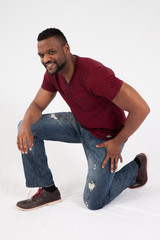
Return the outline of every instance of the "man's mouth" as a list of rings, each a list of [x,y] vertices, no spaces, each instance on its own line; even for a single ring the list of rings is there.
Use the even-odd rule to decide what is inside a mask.
[[[55,63],[47,63],[49,64],[45,64],[45,67],[49,68],[47,67],[53,67],[51,66],[55,65]]]

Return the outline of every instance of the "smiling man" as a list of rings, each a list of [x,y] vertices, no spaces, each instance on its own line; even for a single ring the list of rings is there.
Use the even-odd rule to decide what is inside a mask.
[[[139,154],[130,162],[117,172],[118,160],[123,161],[121,153],[124,144],[127,140],[139,127],[150,111],[148,106],[139,94],[129,85],[116,77],[113,71],[99,62],[89,58],[80,57],[76,55],[71,54],[69,45],[65,36],[59,29],[51,28],[45,30],[38,35],[38,54],[46,70],[42,84],[35,98],[30,105],[26,112],[23,120],[19,125],[19,130],[17,138],[17,146],[22,153],[22,157],[27,187],[39,187],[38,192],[31,198],[17,203],[17,208],[25,210],[32,209],[61,200],[61,196],[59,191],[55,184],[51,171],[48,166],[48,162],[44,145],[44,140],[58,141],[70,143],[81,143],[84,149],[88,163],[88,173],[83,196],[84,202],[89,209],[94,210],[104,207],[128,187],[135,188],[143,186],[147,181],[147,159],[144,153]],[[42,114],[43,111],[55,97],[57,90],[70,107],[71,112],[66,112],[50,114]],[[125,117],[124,110],[128,112],[127,118]]]
[[[53,38],[48,38],[46,42],[45,38],[44,40],[39,42],[38,45],[38,55],[40,56],[42,64],[45,66],[49,74],[54,75],[58,73],[59,71],[63,69],[66,64],[66,59],[62,46],[64,46],[66,42],[62,39],[59,38],[59,40],[55,38],[54,39],[54,47],[53,44]],[[50,58],[50,56],[53,56],[54,54],[54,58]],[[58,55],[57,57],[57,53],[58,51]]]

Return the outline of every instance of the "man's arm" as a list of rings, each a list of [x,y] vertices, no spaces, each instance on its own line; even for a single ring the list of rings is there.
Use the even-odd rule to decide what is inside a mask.
[[[40,88],[35,98],[30,105],[25,114],[23,120],[21,124],[17,138],[17,145],[19,150],[24,154],[25,153],[26,155],[28,151],[27,149],[27,145],[26,140],[28,143],[29,148],[31,151],[33,144],[33,135],[31,131],[31,125],[33,124],[41,118],[43,110],[47,107],[50,102],[52,101],[56,94],[56,92],[50,92]]]
[[[103,169],[104,168],[109,158],[111,158],[111,172],[113,172],[114,166],[117,171],[117,167],[118,159],[119,157],[122,163],[122,157],[120,153],[122,145],[139,127],[146,117],[150,111],[150,110],[147,104],[143,99],[132,87],[125,83],[123,83],[121,88],[119,92],[115,98],[114,97],[113,103],[119,107],[120,108],[128,112],[128,115],[124,126],[117,136],[113,139],[109,141],[103,143],[99,145],[96,146],[99,147],[106,147],[107,149],[107,155],[102,165]]]

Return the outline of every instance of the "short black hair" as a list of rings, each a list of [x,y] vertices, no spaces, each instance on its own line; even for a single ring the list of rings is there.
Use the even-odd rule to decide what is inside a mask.
[[[58,29],[54,28],[47,28],[47,29],[43,31],[40,33],[39,34],[37,38],[37,41],[41,41],[48,38],[53,37],[55,37],[59,39],[63,42],[63,44],[67,43],[67,40],[63,33]]]

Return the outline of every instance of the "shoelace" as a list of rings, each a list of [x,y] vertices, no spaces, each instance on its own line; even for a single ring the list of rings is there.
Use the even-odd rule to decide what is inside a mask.
[[[42,192],[42,188],[39,188],[37,192],[37,193],[32,196],[32,199],[37,198],[41,196],[43,191]]]
[[[140,174],[138,171],[137,176],[138,179],[141,178],[141,172]]]
[[[141,173],[138,172],[137,175],[136,182],[140,184],[144,182],[143,181]]]

